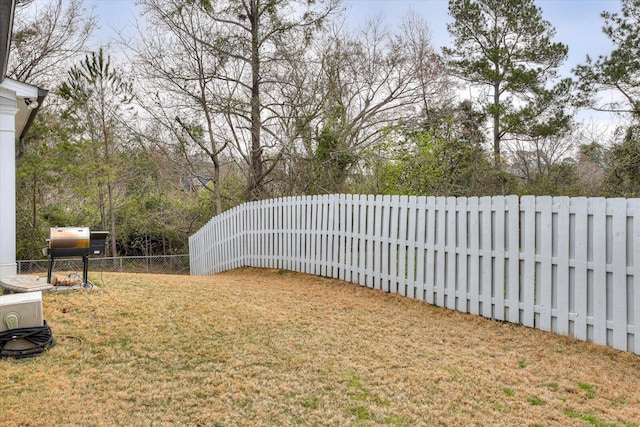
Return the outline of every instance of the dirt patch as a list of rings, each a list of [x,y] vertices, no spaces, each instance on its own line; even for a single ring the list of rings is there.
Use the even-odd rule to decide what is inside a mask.
[[[101,280],[91,279],[102,287],[89,291],[44,294],[45,315],[58,345],[49,352],[29,361],[0,360],[0,425],[58,425],[330,425],[636,425],[640,419],[640,357],[553,334],[467,315],[341,281],[275,270],[243,269],[206,277],[105,273]]]

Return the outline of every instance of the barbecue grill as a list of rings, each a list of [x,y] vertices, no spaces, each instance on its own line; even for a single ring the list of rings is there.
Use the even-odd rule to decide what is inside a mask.
[[[91,255],[104,255],[108,232],[104,231],[91,231],[85,227],[56,227],[50,229],[50,235],[47,241],[48,246],[45,249],[45,253],[49,258],[47,282],[51,283],[52,270],[55,258],[70,257],[82,257],[83,261],[83,265],[82,286],[88,285],[87,277],[88,269],[88,257]]]

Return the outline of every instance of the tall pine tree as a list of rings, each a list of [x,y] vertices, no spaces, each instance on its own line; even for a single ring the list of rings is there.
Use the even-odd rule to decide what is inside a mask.
[[[564,100],[568,99],[570,82],[567,78],[553,85],[558,77],[558,69],[567,58],[568,50],[566,45],[552,41],[556,30],[542,18],[542,10],[534,5],[534,0],[449,0],[449,13],[455,20],[447,26],[454,41],[453,47],[442,49],[452,72],[479,90],[478,101],[492,122],[493,136],[493,151],[497,164],[500,160],[503,139],[510,137],[538,138],[561,134],[569,128],[571,119],[565,112]]]

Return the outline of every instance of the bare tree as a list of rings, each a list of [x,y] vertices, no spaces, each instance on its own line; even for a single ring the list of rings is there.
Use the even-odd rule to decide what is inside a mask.
[[[203,187],[214,192],[216,213],[222,212],[221,173],[221,154],[227,149],[228,143],[226,124],[222,117],[221,106],[224,102],[221,98],[220,68],[225,65],[225,58],[210,49],[209,34],[217,32],[216,24],[199,7],[179,1],[163,1],[149,0],[144,2],[144,12],[148,22],[139,26],[137,42],[126,44],[133,54],[133,69],[140,82],[144,82],[143,90],[138,92],[138,100],[154,123],[162,128],[151,133],[146,129],[140,134],[153,142],[164,142],[164,149],[179,155],[182,159],[179,164],[187,170],[189,176],[203,182],[212,181],[213,185]],[[212,174],[203,168],[199,153],[203,153],[213,166]]]
[[[82,0],[55,0],[45,3],[41,2],[23,1],[18,3],[15,19],[14,32],[12,39],[12,53],[7,75],[17,80],[41,86],[49,86],[66,71],[66,66],[71,66],[72,61],[85,53],[88,40],[96,26],[96,18],[86,14]]]
[[[313,48],[317,59],[307,64],[309,69],[305,74],[313,77],[317,83],[311,85],[319,106],[315,111],[305,110],[296,124],[304,123],[308,130],[300,135],[303,143],[294,146],[306,160],[311,177],[306,182],[306,191],[323,193],[338,191],[347,178],[349,170],[361,164],[364,156],[396,129],[426,111],[451,99],[452,89],[441,62],[431,46],[429,29],[425,22],[415,15],[407,15],[396,33],[385,27],[380,19],[370,20],[363,28],[350,32],[337,23]]]
[[[509,148],[509,152],[511,155],[511,166],[514,170],[516,175],[529,182],[536,176],[548,176],[554,166],[571,157],[574,145],[571,137],[565,135],[562,137],[556,137],[552,136],[533,138],[529,138],[525,140],[516,138],[510,141]]]
[[[179,128],[185,137],[204,149],[203,140],[197,141],[201,136],[192,131],[199,128],[209,131],[206,151],[212,160],[227,145],[233,148],[235,156],[247,165],[247,199],[256,200],[265,197],[265,181],[277,163],[289,140],[278,127],[282,121],[273,118],[278,114],[277,105],[284,102],[278,95],[281,72],[290,59],[294,49],[300,49],[299,40],[309,40],[327,17],[339,10],[339,0],[309,2],[297,0],[238,0],[187,2],[162,2],[158,0],[143,0],[141,3],[145,12],[163,22],[164,31],[169,31],[177,45],[189,43],[190,65],[198,55],[202,63],[195,68],[201,72],[197,79],[183,79],[183,91],[192,95],[192,107],[199,103],[200,112],[207,110],[212,114],[209,118],[192,116],[192,121],[179,120]],[[178,76],[183,69],[174,65],[166,70]],[[147,52],[152,56],[158,52]],[[170,52],[166,47],[162,52]],[[166,105],[162,99],[159,104]],[[165,72],[164,78],[170,78]]]

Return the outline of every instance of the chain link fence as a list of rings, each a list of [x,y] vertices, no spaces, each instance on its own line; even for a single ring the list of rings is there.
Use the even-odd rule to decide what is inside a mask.
[[[190,275],[189,262],[189,254],[182,255],[152,256],[104,257],[89,257],[89,272],[116,272],[139,273],[169,274],[186,275]],[[17,261],[17,274],[28,274],[47,273],[49,260],[46,258],[41,260],[21,260]],[[83,263],[82,258],[55,258],[53,266],[53,271],[65,271],[63,272],[75,271],[82,272],[83,268]]]

